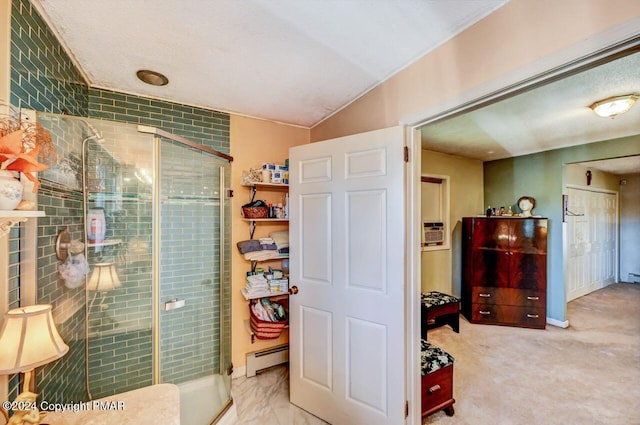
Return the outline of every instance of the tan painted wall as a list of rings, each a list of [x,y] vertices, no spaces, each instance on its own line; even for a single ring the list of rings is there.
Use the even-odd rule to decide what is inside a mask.
[[[10,74],[10,32],[11,2],[7,0],[0,0],[0,114],[5,114],[11,112],[8,106],[9,102]],[[8,275],[9,263],[8,252],[9,242],[8,237],[4,236],[0,238],[0,315],[2,318],[8,309],[8,301],[6,295],[8,292]],[[0,375],[0,400],[8,400],[8,375]],[[0,319],[0,326],[2,325],[3,319]]]
[[[249,316],[248,303],[239,292],[246,284],[246,271],[250,270],[250,263],[245,260],[235,247],[238,241],[249,239],[249,224],[241,219],[240,213],[242,205],[250,200],[250,189],[241,185],[242,171],[259,166],[264,162],[283,163],[288,156],[288,149],[294,146],[309,143],[309,130],[235,115],[231,115],[231,154],[234,158],[232,165],[231,185],[234,192],[232,203],[232,313],[232,361],[235,367],[241,367],[246,364],[245,353],[288,342],[288,335],[285,331],[278,340],[256,341],[253,345],[243,323]],[[263,224],[257,226],[254,237],[262,237],[275,230],[285,230],[287,225]],[[263,199],[269,202],[279,202],[279,198],[286,192],[280,191],[259,192],[256,199]],[[260,267],[266,266],[279,267],[280,261],[261,263]]]
[[[486,94],[593,52],[615,41],[619,41],[638,31],[629,22],[640,15],[640,1],[615,0],[513,0],[492,14],[444,44],[339,112],[313,128],[311,132],[311,140],[316,141],[388,127],[402,123],[413,124],[419,119],[424,119],[469,100]]]
[[[422,282],[421,287],[423,292],[434,290],[460,296],[460,259],[461,221],[463,217],[483,213],[483,165],[481,161],[430,151],[422,150],[422,174],[430,174],[445,175],[450,177],[450,212],[449,219],[451,236],[451,249],[422,252],[421,264]]]
[[[11,1],[5,0],[0,0],[0,113],[7,113],[7,108],[6,107],[9,103],[10,81],[10,37],[11,7]]]
[[[575,164],[568,164],[565,169],[565,183],[568,184],[582,186],[587,186],[586,173],[587,170],[591,170],[592,176],[590,187],[596,189],[606,189],[618,192],[620,188],[619,182],[621,177],[616,175]]]

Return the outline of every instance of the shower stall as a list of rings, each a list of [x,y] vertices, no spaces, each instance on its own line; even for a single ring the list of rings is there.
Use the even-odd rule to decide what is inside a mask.
[[[68,287],[54,302],[54,307],[84,309],[84,374],[74,374],[85,381],[87,399],[95,399],[158,383],[178,384],[181,394],[181,423],[188,425],[209,425],[231,405],[230,262],[230,202],[228,195],[231,157],[155,128],[109,121],[39,113],[38,120],[52,135],[58,151],[64,159],[41,175],[52,190],[77,192],[82,202],[81,217],[68,217],[65,224],[71,239],[65,264],[88,265],[86,278],[79,283],[64,283]]]

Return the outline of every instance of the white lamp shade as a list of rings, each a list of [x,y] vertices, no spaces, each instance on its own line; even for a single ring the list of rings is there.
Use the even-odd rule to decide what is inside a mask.
[[[69,349],[59,334],[53,321],[51,305],[34,305],[10,310],[6,315],[0,335],[0,374],[10,374],[28,370],[51,362],[63,356]]]
[[[119,288],[121,286],[121,282],[116,272],[115,263],[97,263],[95,266],[87,285],[87,289],[91,291],[100,291],[104,292]]]

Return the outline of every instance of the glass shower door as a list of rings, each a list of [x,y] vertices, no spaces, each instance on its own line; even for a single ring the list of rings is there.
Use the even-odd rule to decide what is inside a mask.
[[[153,384],[153,337],[155,329],[153,317],[154,267],[152,255],[154,200],[154,138],[150,135],[138,132],[136,126],[102,120],[77,119],[73,120],[84,131],[82,147],[84,162],[85,238],[87,258],[91,271],[86,285],[87,313],[87,386],[90,398],[100,398]]]
[[[159,268],[159,382],[179,384],[181,391],[181,422],[187,424],[209,424],[230,399],[230,377],[227,371],[230,364],[230,314],[229,310],[230,300],[229,287],[222,284],[229,281],[229,256],[228,249],[229,219],[228,206],[225,202],[224,187],[228,180],[230,167],[227,161],[207,153],[161,137],[159,152],[159,211],[157,251]]]

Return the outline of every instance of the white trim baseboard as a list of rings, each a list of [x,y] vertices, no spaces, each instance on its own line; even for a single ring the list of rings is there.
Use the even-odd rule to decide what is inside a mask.
[[[558,327],[563,328],[568,328],[569,326],[569,322],[568,320],[562,321],[548,317],[546,319],[547,324]]]
[[[232,376],[231,374],[232,379],[234,379],[246,376],[246,366],[242,366],[240,367],[235,367],[234,366]]]

